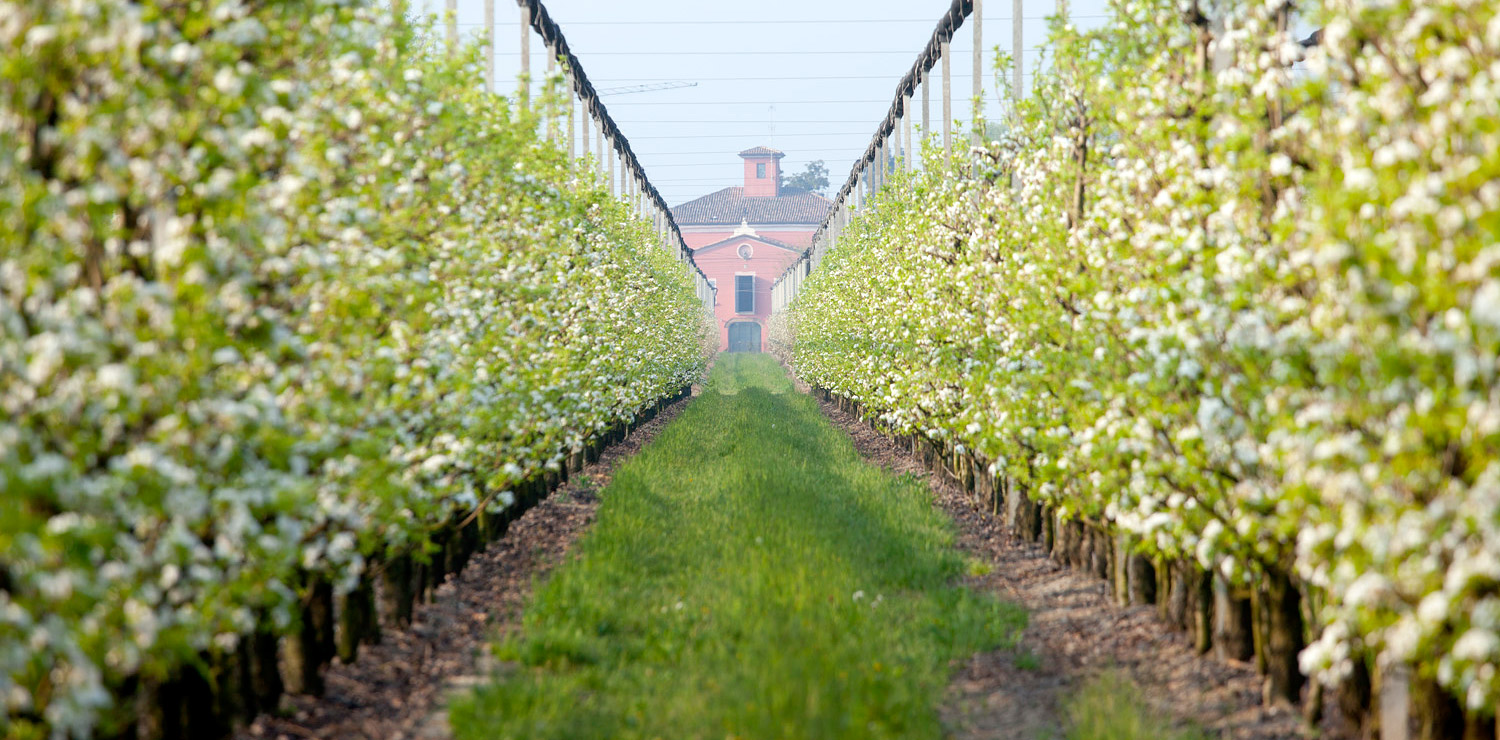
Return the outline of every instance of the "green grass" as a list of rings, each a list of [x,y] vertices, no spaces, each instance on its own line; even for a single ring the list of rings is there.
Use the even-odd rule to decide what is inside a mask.
[[[954,659],[1008,644],[1026,621],[1022,610],[957,586],[966,562],[953,548],[951,524],[931,507],[930,491],[910,478],[898,479],[862,462],[845,434],[828,425],[811,399],[796,392],[775,360],[763,355],[722,355],[705,392],[640,455],[622,466],[606,490],[596,523],[567,564],[535,592],[520,636],[496,646],[499,658],[519,665],[496,683],[454,703],[449,716],[459,740],[502,738],[912,738],[941,736],[937,713]]]
[[[1108,672],[1092,680],[1066,702],[1064,707],[1068,725],[1067,740],[1208,740],[1208,736],[1197,728],[1173,729],[1170,719],[1146,706],[1137,687],[1125,677],[1115,672]]]

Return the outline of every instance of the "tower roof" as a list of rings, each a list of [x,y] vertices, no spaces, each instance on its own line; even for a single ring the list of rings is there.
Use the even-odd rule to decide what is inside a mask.
[[[772,157],[779,159],[784,157],[785,153],[768,147],[758,146],[753,148],[745,150],[739,153],[739,156],[746,158],[755,157]]]

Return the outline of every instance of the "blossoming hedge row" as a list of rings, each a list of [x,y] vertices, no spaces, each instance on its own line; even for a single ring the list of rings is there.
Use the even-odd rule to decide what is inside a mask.
[[[1442,686],[1475,717],[1492,717],[1500,691],[1500,70],[1500,9],[1472,0],[1328,0],[1296,10],[1323,31],[1316,46],[1298,44],[1289,3],[1116,0],[1111,25],[1088,34],[1055,28],[1053,66],[967,176],[953,177],[932,153],[922,174],[896,176],[826,256],[790,309],[796,368],[808,381],[859,404],[897,434],[918,434],[964,456],[1062,516],[1123,532],[1141,553],[1215,574],[1222,590],[1255,592],[1270,644],[1262,651],[1274,692],[1295,699],[1305,674],[1348,683],[1373,667],[1411,666],[1419,683]]]
[[[374,562],[414,553],[420,562],[466,514],[498,512],[585,445],[678,391],[704,370],[707,326],[684,267],[657,244],[657,235],[535,134],[536,117],[484,92],[474,52],[449,59],[390,15],[385,3],[315,0],[279,2],[131,0],[6,0],[0,11],[0,407],[0,735],[9,738],[133,734],[136,697],[214,654],[233,653],[246,635],[294,631],[319,587],[357,592]]]

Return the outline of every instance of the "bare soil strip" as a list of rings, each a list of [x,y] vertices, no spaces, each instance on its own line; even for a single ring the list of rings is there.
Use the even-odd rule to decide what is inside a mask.
[[[989,590],[1025,607],[1031,616],[1018,650],[975,654],[955,675],[942,717],[954,738],[1012,738],[1030,740],[1063,736],[1062,704],[1071,693],[1102,671],[1117,670],[1137,684],[1147,704],[1180,725],[1203,727],[1209,736],[1239,740],[1269,740],[1312,736],[1299,714],[1289,707],[1262,705],[1259,679],[1248,663],[1228,663],[1196,654],[1184,636],[1157,620],[1152,606],[1122,607],[1114,604],[1104,582],[1055,564],[1041,546],[1009,536],[998,519],[976,509],[971,499],[948,477],[930,473],[918,459],[832,403],[819,402],[825,414],[853,438],[856,448],[873,462],[897,474],[906,473],[927,478],[936,494],[936,503],[957,522],[959,549],[993,567],[989,574],[965,577],[971,587]],[[1338,737],[1325,731],[1320,737]]]
[[[446,737],[446,723],[440,709],[449,691],[478,679],[483,652],[497,634],[518,628],[520,617],[535,580],[546,575],[564,559],[573,544],[592,522],[599,502],[595,493],[607,485],[618,465],[644,447],[688,405],[689,398],[668,407],[622,442],[605,449],[600,458],[510,525],[504,537],[473,557],[463,571],[439,587],[432,602],[419,606],[409,629],[384,631],[380,645],[364,648],[356,664],[333,666],[326,675],[327,692],[321,697],[296,696],[288,698],[289,710],[279,717],[260,716],[237,740],[316,738],[332,740],[424,740]]]

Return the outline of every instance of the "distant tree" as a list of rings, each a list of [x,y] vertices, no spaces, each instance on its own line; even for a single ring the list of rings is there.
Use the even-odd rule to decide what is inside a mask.
[[[822,160],[815,160],[808,163],[803,171],[790,177],[782,176],[780,185],[784,188],[794,188],[822,194],[829,187],[828,172]]]

